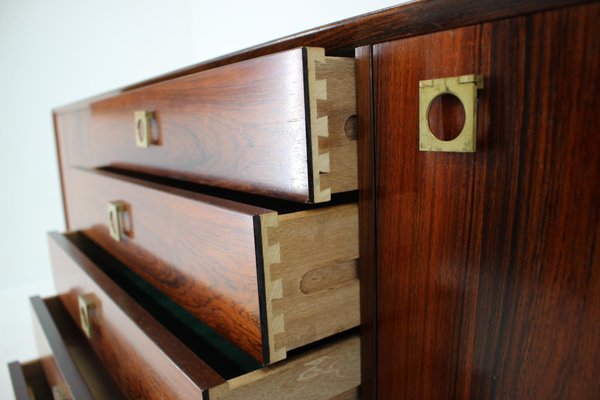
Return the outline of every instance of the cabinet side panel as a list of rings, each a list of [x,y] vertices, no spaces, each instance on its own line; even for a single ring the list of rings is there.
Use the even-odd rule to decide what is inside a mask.
[[[372,81],[371,76],[372,46],[364,46],[356,50],[357,108],[358,118],[359,210],[359,268],[361,312],[361,397],[366,400],[375,398],[377,362],[376,355],[376,347],[375,322],[376,318],[375,255],[376,244],[375,229],[375,212],[376,202],[374,198],[374,170],[375,166],[374,151],[374,138],[372,108]]]
[[[507,399],[594,398],[600,389],[600,382],[595,376],[600,369],[600,252],[599,240],[600,160],[598,153],[600,44],[599,3],[425,35],[374,46],[374,74],[377,174],[377,237],[378,385],[380,398],[441,399]],[[482,73],[486,85],[479,97],[477,153],[419,152],[419,80]]]

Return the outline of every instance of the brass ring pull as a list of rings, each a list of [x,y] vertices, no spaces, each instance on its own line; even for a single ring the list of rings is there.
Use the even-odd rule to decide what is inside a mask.
[[[136,146],[142,148],[147,148],[151,146],[152,142],[152,121],[154,118],[154,113],[151,111],[147,111],[144,110],[140,111],[135,111],[134,114],[135,134]]]
[[[91,339],[93,334],[92,315],[96,307],[96,305],[93,296],[89,294],[85,295],[78,295],[79,312],[81,328],[87,337]]]
[[[108,225],[109,233],[112,238],[117,241],[121,241],[123,237],[123,233],[122,215],[126,210],[126,206],[124,202],[120,201],[112,201],[107,204],[108,220]]]
[[[479,75],[465,75],[461,76],[419,81],[419,151],[452,152],[476,152],[476,146],[477,90],[483,88],[483,78]],[[465,123],[460,133],[454,139],[447,141],[438,139],[431,130],[429,124],[429,113],[433,100],[444,94],[451,94],[457,97],[463,105],[465,113]]]

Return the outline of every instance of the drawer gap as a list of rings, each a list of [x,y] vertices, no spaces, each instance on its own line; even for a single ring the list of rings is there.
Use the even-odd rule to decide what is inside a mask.
[[[96,171],[109,173],[153,183],[219,198],[276,211],[281,215],[307,210],[311,210],[334,206],[341,204],[353,203],[358,201],[358,191],[352,191],[332,194],[331,201],[324,203],[309,204],[290,201],[243,192],[203,185],[179,179],[177,176],[169,177],[158,176],[114,167],[101,167]]]
[[[224,378],[230,379],[258,369],[262,366],[249,355],[210,328],[185,310],[94,243],[82,233],[76,232],[65,235],[75,246],[85,253],[87,257],[148,312],[199,357]]]

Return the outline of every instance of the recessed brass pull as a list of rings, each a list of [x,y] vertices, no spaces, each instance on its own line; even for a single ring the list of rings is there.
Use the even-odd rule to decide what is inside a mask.
[[[84,295],[78,295],[79,312],[81,328],[87,337],[90,339],[92,338],[93,330],[91,318],[96,306],[93,296],[89,294]]]
[[[154,117],[154,113],[150,111],[134,111],[135,134],[136,146],[142,148],[148,148],[152,143],[152,121]]]
[[[420,137],[419,146],[420,151],[453,152],[476,152],[476,127],[477,105],[477,90],[483,88],[483,78],[479,75],[464,75],[452,77],[419,81],[419,133]],[[429,111],[434,100],[445,94],[455,95],[461,102],[465,112],[465,120],[463,128],[455,138],[447,141],[441,140],[434,135],[429,125]]]
[[[109,233],[112,238],[117,241],[121,241],[123,236],[122,215],[120,215],[126,211],[126,206],[124,202],[120,201],[113,201],[108,203],[107,207],[108,217],[108,223]]]

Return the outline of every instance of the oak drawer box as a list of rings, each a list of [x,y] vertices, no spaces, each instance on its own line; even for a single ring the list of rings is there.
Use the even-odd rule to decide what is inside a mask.
[[[302,48],[237,63],[142,87],[117,93],[57,112],[56,119],[63,168],[70,166],[91,167],[111,166],[188,180],[204,184],[306,202],[328,201],[332,193],[343,192],[357,189],[356,114],[354,58],[326,57],[322,48]]]
[[[357,274],[358,242],[358,212],[356,203],[313,208],[309,210],[279,214],[275,211],[107,172],[71,169],[64,172],[66,186],[65,199],[70,230],[83,232],[122,262],[201,320],[234,342],[262,363],[268,364],[285,358],[287,351],[359,325],[359,288]],[[116,224],[107,211],[115,201],[122,206]],[[115,229],[121,237],[117,242],[110,234],[110,225],[122,225]],[[289,207],[306,207],[293,203],[284,203]]]
[[[234,354],[192,329],[186,330],[185,317],[172,317],[180,314],[161,299],[161,294],[147,284],[136,282],[129,270],[84,236],[77,234],[66,237],[56,233],[49,236],[56,289],[64,305],[104,364],[111,366],[110,372],[127,397],[137,399],[259,399],[276,398],[282,395],[289,399],[328,399],[343,394],[355,399],[360,381],[359,338],[354,334],[295,356],[276,365],[259,368],[259,364],[246,355],[247,360],[239,360],[239,354]],[[192,317],[192,324],[198,322]]]

